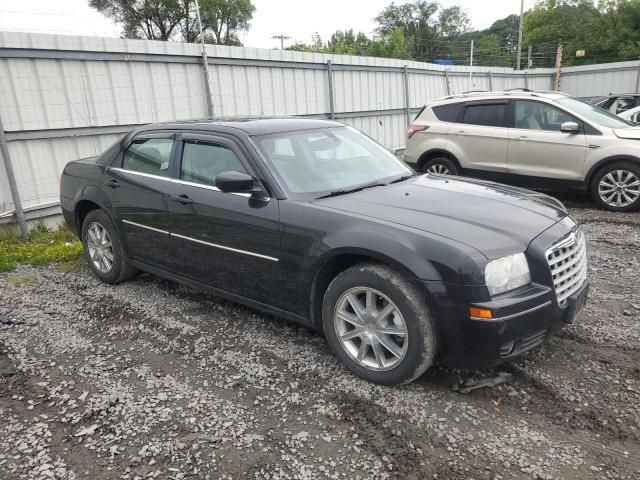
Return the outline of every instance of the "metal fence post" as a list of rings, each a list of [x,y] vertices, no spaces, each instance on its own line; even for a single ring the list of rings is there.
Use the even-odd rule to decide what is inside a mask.
[[[640,62],[638,65],[637,72],[635,88],[634,92],[638,92],[640,88]]]
[[[451,94],[451,90],[449,80],[448,69],[445,69],[444,72],[446,87],[446,94],[449,95]]]
[[[491,71],[489,71],[488,74],[489,86],[489,90],[492,91],[493,91],[493,76]]]
[[[25,239],[28,235],[28,230],[24,213],[21,202],[9,153],[5,134],[1,117],[0,118],[0,152],[3,158],[6,173],[17,218],[21,235]]]
[[[403,69],[404,83],[405,108],[406,122],[407,126],[411,124],[410,105],[409,80],[408,73],[408,66],[404,65]]]
[[[329,99],[330,117],[332,120],[335,119],[335,101],[334,96],[333,75],[332,64],[331,60],[327,60],[327,75],[328,79]]]
[[[525,70],[524,75],[525,89],[527,89],[529,88],[528,75],[528,74]]]
[[[211,120],[214,116],[214,109],[211,89],[207,55],[201,19],[199,1],[195,0],[197,19],[200,31],[201,49],[204,82],[205,84],[205,93],[206,97],[208,118]]]

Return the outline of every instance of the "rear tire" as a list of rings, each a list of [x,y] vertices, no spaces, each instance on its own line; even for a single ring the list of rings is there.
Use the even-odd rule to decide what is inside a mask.
[[[629,162],[622,161],[609,164],[598,171],[592,180],[590,189],[593,200],[603,208],[612,211],[627,212],[636,210],[640,208],[640,166]]]
[[[421,376],[434,362],[437,344],[435,325],[423,295],[397,271],[386,266],[369,263],[363,263],[348,269],[338,275],[329,286],[323,299],[323,326],[330,348],[348,369],[365,380],[384,385],[396,385],[409,383]]]
[[[111,219],[103,210],[97,209],[88,213],[83,222],[82,229],[82,240],[84,248],[84,255],[90,268],[97,277],[105,283],[116,284],[132,279],[137,275],[138,271],[131,263],[125,252],[119,235]]]
[[[444,157],[438,157],[427,161],[422,167],[421,172],[439,175],[460,175],[459,170],[455,162],[448,158]]]

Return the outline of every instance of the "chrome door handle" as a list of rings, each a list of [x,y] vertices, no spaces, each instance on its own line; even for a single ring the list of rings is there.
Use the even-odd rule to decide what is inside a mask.
[[[191,204],[195,202],[187,195],[185,194],[181,194],[179,195],[170,195],[170,199],[179,203],[184,204]]]

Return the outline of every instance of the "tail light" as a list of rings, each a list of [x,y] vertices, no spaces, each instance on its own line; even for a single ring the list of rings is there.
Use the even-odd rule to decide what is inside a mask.
[[[429,126],[427,125],[417,125],[413,124],[409,126],[407,134],[407,139],[410,139],[416,132],[423,131],[429,128]]]

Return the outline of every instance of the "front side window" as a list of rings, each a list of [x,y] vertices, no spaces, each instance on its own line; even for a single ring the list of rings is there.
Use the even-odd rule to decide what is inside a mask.
[[[535,130],[551,131],[560,132],[562,124],[566,122],[573,122],[580,123],[573,116],[562,110],[550,105],[540,102],[521,100],[516,100],[514,107],[514,124],[515,128]]]
[[[135,139],[124,154],[123,163],[123,169],[160,176],[168,176],[169,170],[169,162],[174,141],[172,138],[143,138],[139,139]]]
[[[183,146],[181,170],[181,179],[188,181],[215,186],[215,177],[221,173],[229,171],[236,171],[246,173],[246,170],[241,162],[232,150],[224,145],[211,143],[203,143],[196,141],[185,141]]]
[[[386,182],[405,175],[411,175],[412,171],[386,149],[356,130],[349,127],[327,128],[260,136],[254,137],[256,144],[273,169],[292,193],[316,193],[340,190],[375,182]]]
[[[505,126],[506,103],[500,104],[472,104],[465,107],[462,123],[466,124],[484,126],[501,127]]]

